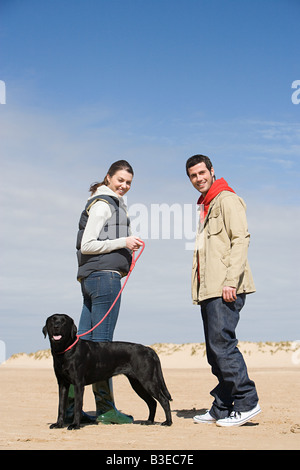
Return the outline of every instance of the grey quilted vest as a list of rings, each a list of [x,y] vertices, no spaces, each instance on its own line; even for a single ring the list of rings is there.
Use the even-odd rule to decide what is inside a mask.
[[[103,241],[108,239],[112,240],[117,238],[129,236],[129,219],[124,209],[119,204],[119,199],[112,196],[104,195],[99,195],[88,200],[86,206],[81,215],[79,222],[79,227],[76,246],[77,250],[78,268],[77,278],[80,280],[87,277],[93,272],[105,270],[112,270],[119,271],[122,275],[126,275],[129,271],[132,258],[130,250],[126,248],[115,250],[109,253],[92,255],[83,255],[81,252],[81,242],[83,234],[88,219],[90,207],[97,201],[104,201],[109,204],[112,215],[102,229],[97,239]]]

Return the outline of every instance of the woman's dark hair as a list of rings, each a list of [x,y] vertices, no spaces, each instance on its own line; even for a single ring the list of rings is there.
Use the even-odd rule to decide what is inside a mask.
[[[199,163],[205,163],[206,167],[210,172],[212,168],[212,164],[210,159],[209,158],[209,157],[202,155],[198,154],[189,158],[186,163],[186,172],[189,177],[189,174],[188,169],[194,166]]]
[[[133,169],[129,163],[127,161],[123,160],[119,160],[119,161],[114,162],[110,167],[103,181],[99,183],[100,182],[98,182],[91,184],[90,188],[90,192],[93,194],[96,192],[97,188],[103,185],[108,185],[107,175],[111,177],[118,171],[121,170],[125,170],[129,172],[130,174],[134,175]]]

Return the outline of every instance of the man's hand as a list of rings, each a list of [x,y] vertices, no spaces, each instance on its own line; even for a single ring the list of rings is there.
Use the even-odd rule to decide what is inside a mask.
[[[235,301],[237,297],[236,294],[236,288],[225,286],[223,289],[222,296],[225,302],[231,302]]]

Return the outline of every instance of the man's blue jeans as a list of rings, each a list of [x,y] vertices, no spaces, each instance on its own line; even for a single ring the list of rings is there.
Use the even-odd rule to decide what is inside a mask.
[[[253,381],[249,379],[246,365],[242,355],[237,346],[238,341],[236,338],[235,332],[239,319],[240,312],[245,302],[245,294],[239,294],[235,302],[225,302],[222,297],[219,297],[206,300],[201,303],[201,312],[204,326],[204,330],[206,345],[207,359],[212,369],[212,373],[217,377],[219,384],[210,392],[214,399],[210,414],[216,419],[221,419],[227,417],[232,410],[242,412],[248,411],[255,407],[258,401],[258,398],[255,385]]]
[[[78,330],[78,334],[82,334],[89,330],[99,322],[105,315],[116,298],[121,288],[121,275],[115,272],[105,271],[101,271],[92,273],[81,281],[81,285],[83,297],[83,306]],[[112,341],[114,332],[118,317],[121,299],[121,295],[113,308],[103,322],[94,330],[90,333],[80,339],[101,342]]]

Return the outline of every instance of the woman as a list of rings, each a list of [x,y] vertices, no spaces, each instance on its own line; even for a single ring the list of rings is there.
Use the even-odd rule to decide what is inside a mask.
[[[130,224],[125,203],[122,198],[130,189],[134,173],[129,163],[123,159],[112,164],[103,182],[94,184],[90,187],[91,195],[84,210],[81,215],[77,240],[78,270],[78,279],[81,283],[83,298],[83,306],[78,331],[79,335],[88,331],[103,318],[116,298],[121,288],[121,278],[129,272],[132,257],[131,252],[139,249],[142,245],[140,239],[130,235]],[[133,418],[122,413],[117,410],[114,403],[111,379],[93,384],[93,390],[96,403],[97,421],[108,424],[113,423],[121,424],[133,422]],[[113,308],[101,324],[95,330],[80,338],[86,340],[105,342],[112,340],[119,312],[121,295]],[[72,386],[70,391],[72,396]]]

